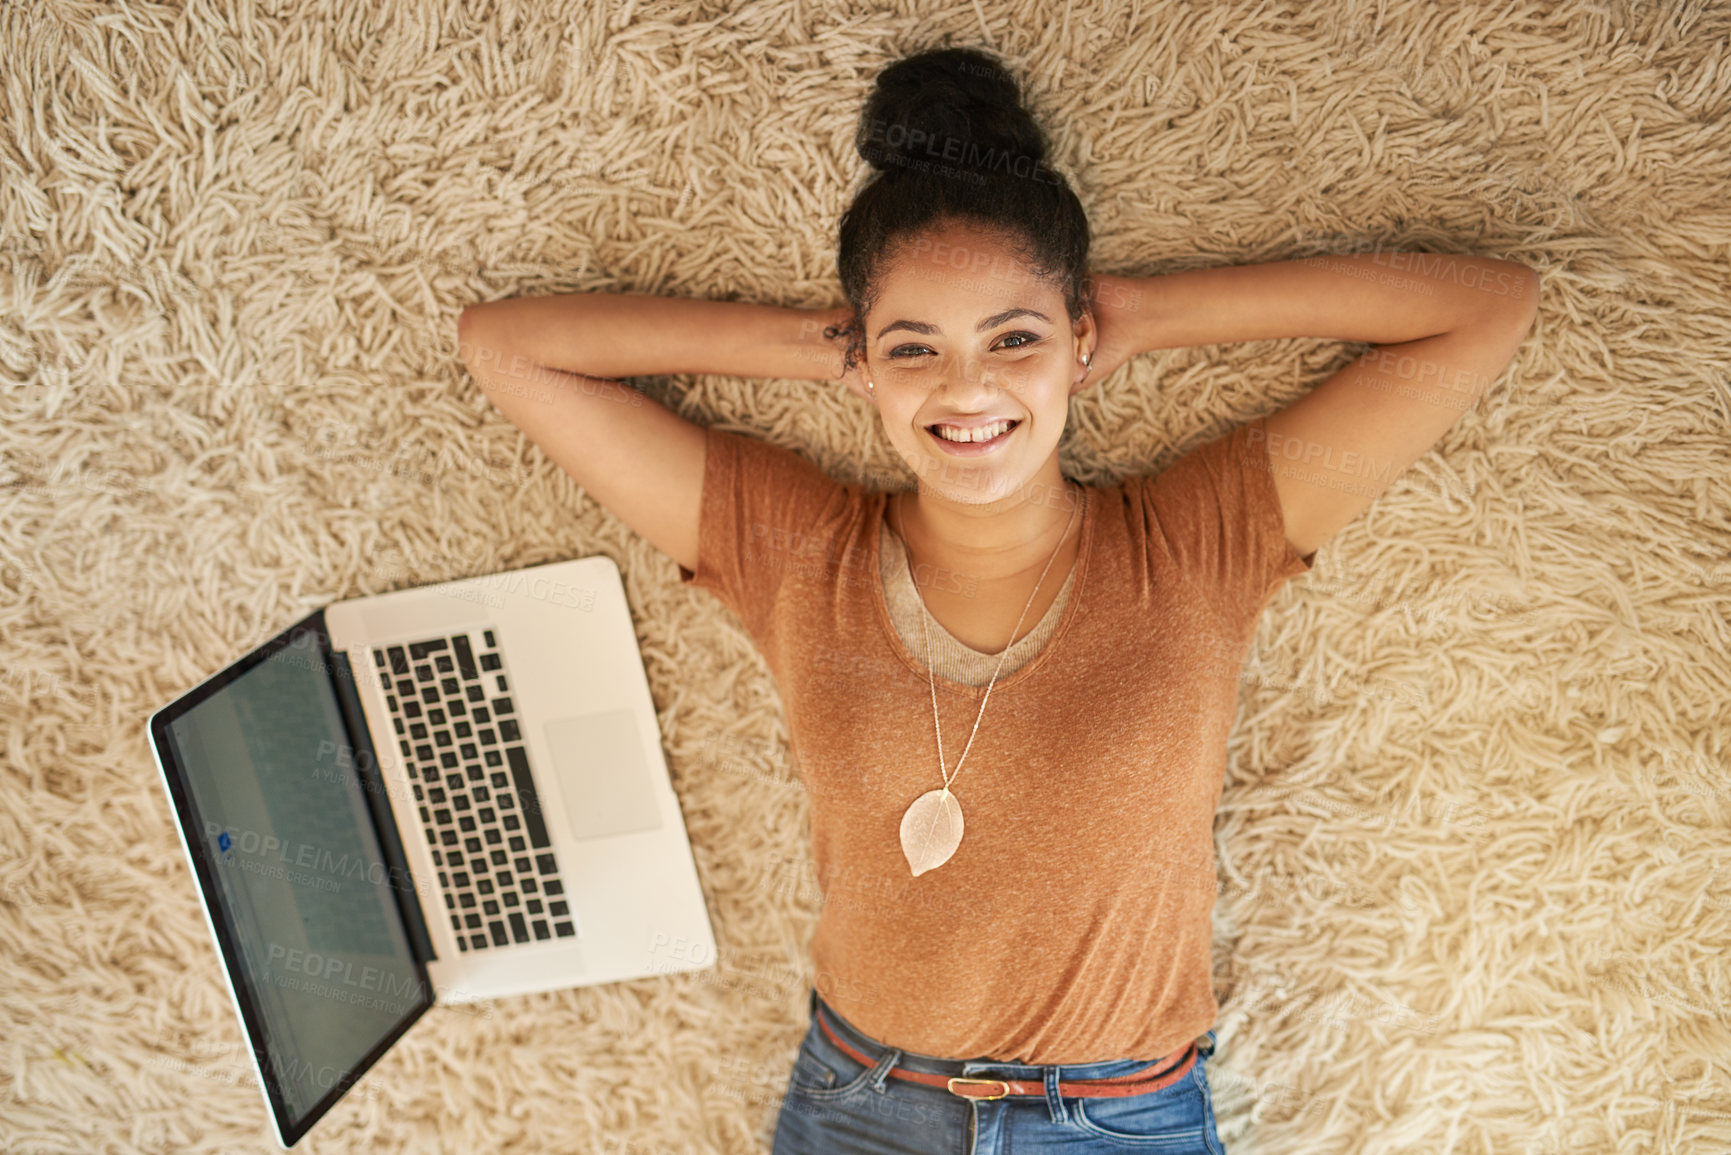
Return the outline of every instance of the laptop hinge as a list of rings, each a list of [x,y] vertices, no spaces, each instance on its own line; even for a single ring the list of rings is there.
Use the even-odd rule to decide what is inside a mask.
[[[351,759],[372,817],[381,852],[389,869],[390,887],[400,909],[412,952],[423,966],[437,958],[394,815],[385,782],[347,655],[343,652],[327,649],[332,682],[355,756]],[[321,636],[329,646],[321,609],[317,616]]]

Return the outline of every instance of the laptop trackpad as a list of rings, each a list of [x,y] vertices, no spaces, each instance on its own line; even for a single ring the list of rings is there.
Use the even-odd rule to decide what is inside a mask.
[[[545,724],[545,734],[566,803],[571,833],[580,840],[653,830],[662,824],[642,750],[641,734],[633,711],[617,709],[552,720]]]

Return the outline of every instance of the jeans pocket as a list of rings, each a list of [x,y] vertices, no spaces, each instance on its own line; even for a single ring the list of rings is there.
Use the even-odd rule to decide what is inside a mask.
[[[1150,1150],[1210,1152],[1216,1150],[1211,1138],[1212,1122],[1206,1089],[1200,1078],[1200,1060],[1185,1077],[1160,1090],[1138,1095],[1115,1097],[1083,1097],[1074,1100],[1073,1114],[1079,1127],[1096,1135]]]
[[[814,1021],[803,1040],[793,1065],[788,1084],[788,1093],[810,1099],[829,1101],[851,1094],[868,1085],[874,1067],[860,1062],[839,1049],[824,1035],[820,1026]]]

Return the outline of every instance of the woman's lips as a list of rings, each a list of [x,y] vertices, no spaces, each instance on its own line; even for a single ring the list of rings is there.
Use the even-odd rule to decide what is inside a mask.
[[[1018,420],[1002,433],[989,440],[981,442],[963,442],[946,440],[931,429],[926,430],[929,436],[945,451],[953,455],[967,457],[978,456],[993,452],[1020,428],[1022,422]]]

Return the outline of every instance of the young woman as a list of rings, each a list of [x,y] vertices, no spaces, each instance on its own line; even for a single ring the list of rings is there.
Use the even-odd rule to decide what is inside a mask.
[[[1516,262],[1382,252],[1137,278],[1087,276],[1088,223],[1075,193],[1044,165],[1045,143],[1003,65],[976,51],[943,49],[886,68],[865,106],[855,143],[876,172],[841,220],[839,270],[847,305],[825,311],[595,293],[470,306],[458,325],[463,356],[490,400],[593,496],[678,563],[680,580],[713,591],[750,629],[781,689],[799,770],[811,797],[815,859],[826,902],[811,950],[820,982],[775,1133],[776,1154],[1150,1149],[1221,1152],[1205,1070],[1216,1043],[1211,975],[1212,833],[1241,666],[1263,606],[1287,578],[1309,571],[1317,549],[1436,441],[1509,362],[1532,322],[1537,278]],[[1318,336],[1379,344],[1306,397],[1192,448],[1160,473],[1098,488],[1065,479],[1057,451],[1072,396],[1146,349],[1291,336]],[[894,494],[840,484],[797,454],[757,438],[695,426],[612,378],[671,372],[839,380],[876,410],[917,484]]]

